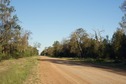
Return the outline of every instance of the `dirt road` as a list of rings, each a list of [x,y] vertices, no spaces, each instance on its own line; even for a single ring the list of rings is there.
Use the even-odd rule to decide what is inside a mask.
[[[41,83],[44,84],[126,84],[126,76],[125,72],[118,71],[110,69],[98,67],[95,67],[91,65],[87,65],[74,63],[69,61],[63,60],[56,58],[43,57],[45,56],[41,57],[39,58],[41,59],[37,59],[40,61],[40,73]]]

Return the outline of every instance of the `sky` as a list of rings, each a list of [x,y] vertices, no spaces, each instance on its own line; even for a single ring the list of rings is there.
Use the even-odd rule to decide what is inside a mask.
[[[20,21],[20,23],[19,23],[22,27],[22,28],[26,30],[30,30],[32,33],[29,43],[32,45],[36,42],[41,43],[41,48],[39,48],[40,52],[46,47],[50,46],[54,43],[53,42],[57,40],[60,41],[65,38],[68,38],[72,32],[76,30],[78,28],[82,28],[86,30],[89,34],[94,33],[93,29],[94,30],[105,30],[102,33],[103,36],[109,35],[110,39],[111,38],[113,34],[119,26],[119,22],[120,22],[123,15],[123,13],[120,9],[119,7],[120,7],[124,0],[12,0],[11,5],[13,5],[15,7],[16,11],[15,13],[18,17]]]

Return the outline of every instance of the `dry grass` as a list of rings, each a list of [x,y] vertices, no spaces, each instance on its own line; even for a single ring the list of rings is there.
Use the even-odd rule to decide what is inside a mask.
[[[30,74],[33,73],[33,71],[32,73],[34,67],[37,66],[37,58],[39,57],[35,56],[33,57],[29,57],[17,59],[12,59],[0,62],[0,84],[21,84],[25,82],[23,81],[26,81]]]

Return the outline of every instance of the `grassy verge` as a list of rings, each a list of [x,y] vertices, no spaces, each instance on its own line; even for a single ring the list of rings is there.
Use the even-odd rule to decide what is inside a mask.
[[[29,57],[17,59],[12,59],[0,62],[0,84],[23,84],[26,80],[29,75],[30,73],[31,75],[33,67],[37,65],[37,58],[39,57],[36,56],[34,57]]]
[[[82,59],[78,58],[62,58],[62,59],[71,61],[76,62],[78,62],[84,64],[92,64],[98,66],[104,67],[115,68],[119,69],[126,70],[126,62],[116,62],[113,60],[107,60],[103,59],[105,60],[101,59],[102,60],[98,59],[86,58],[80,58]]]

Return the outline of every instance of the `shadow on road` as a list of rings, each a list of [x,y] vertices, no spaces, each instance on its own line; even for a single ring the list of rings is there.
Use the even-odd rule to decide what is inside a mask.
[[[48,59],[43,59],[39,58],[38,61],[44,61],[53,63],[58,64],[60,64],[70,66],[80,66],[84,67],[82,66],[90,67],[94,67],[99,68],[103,70],[115,73],[126,76],[126,69],[116,68],[111,67],[109,66],[105,66],[97,64],[91,63],[80,62],[76,61],[64,60],[57,58],[48,58],[50,59],[46,58]]]

